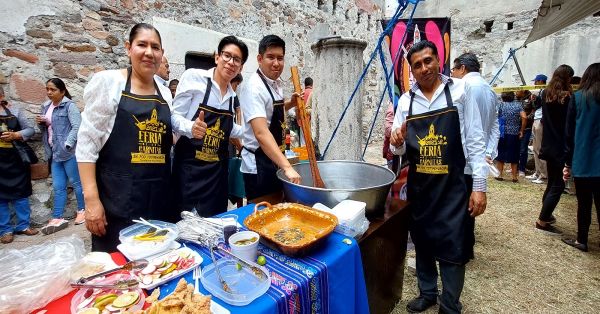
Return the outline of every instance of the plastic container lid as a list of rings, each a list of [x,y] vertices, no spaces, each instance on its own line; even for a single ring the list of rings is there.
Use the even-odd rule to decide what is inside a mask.
[[[169,229],[165,239],[157,241],[142,241],[133,239],[135,236],[146,233],[151,228],[148,225],[137,223],[120,231],[119,236],[120,243],[126,244],[133,251],[139,252],[142,251],[148,256],[167,250],[177,238],[179,234],[179,228],[174,224],[156,220],[149,220],[149,222],[161,228],[165,228]]]
[[[232,289],[235,293],[229,293],[224,291],[218,278],[215,269],[215,264],[213,263],[203,268],[202,273],[201,281],[206,290],[210,292],[215,297],[231,305],[238,306],[243,306],[248,304],[265,293],[269,289],[271,282],[269,272],[254,263],[249,263],[261,269],[265,273],[267,278],[261,281],[253,274],[251,270],[245,267],[239,270],[235,267],[237,263],[234,259],[222,258],[217,261],[221,275],[225,281]]]
[[[358,201],[350,200],[344,200],[334,207],[331,211],[339,218],[340,224],[345,223],[352,224],[364,217],[365,217],[366,203]]]

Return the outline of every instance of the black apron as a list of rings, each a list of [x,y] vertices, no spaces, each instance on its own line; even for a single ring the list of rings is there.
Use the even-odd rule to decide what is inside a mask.
[[[227,211],[228,189],[228,152],[229,138],[234,124],[233,98],[229,98],[229,110],[218,109],[207,105],[212,87],[212,80],[208,78],[204,98],[193,117],[192,121],[196,120],[200,112],[204,110],[204,120],[207,125],[207,131],[203,139],[190,139],[183,135],[175,146],[174,172],[176,181],[174,193],[178,199],[179,209],[189,211],[195,208],[199,215],[203,217],[209,217]]]
[[[170,189],[170,149],[172,145],[172,133],[169,107],[160,94],[160,90],[155,82],[156,95],[136,95],[131,93],[131,69],[129,69],[125,88],[122,92],[111,134],[100,152],[96,165],[96,178],[98,186],[99,197],[104,207],[108,224],[106,228],[107,234],[102,237],[92,236],[92,250],[111,252],[116,250],[116,246],[119,242],[118,235],[121,229],[132,224],[131,219],[145,218],[172,221],[169,199],[164,192]]]
[[[412,116],[412,107],[415,95],[412,91],[407,121],[407,155],[410,165],[407,184],[407,194],[411,207],[411,236],[416,246],[439,260],[457,264],[464,264],[471,258],[473,251],[472,235],[473,231],[471,218],[468,211],[469,196],[464,173],[466,161],[464,155],[461,137],[459,115],[457,109],[453,104],[448,85],[444,89],[448,107]]]
[[[29,165],[22,162],[21,158],[18,152],[14,147],[12,142],[7,142],[0,140],[0,199],[5,200],[16,200],[28,197],[32,194],[31,174]],[[17,117],[12,114],[9,109],[3,106],[7,115],[0,116],[0,133],[8,131],[14,132],[22,130]]]
[[[253,151],[245,147],[243,148],[255,155],[257,174],[257,186],[255,190],[260,190],[262,195],[266,195],[282,191],[282,182],[277,178],[276,173],[278,169],[277,165],[266,155],[260,146],[254,151]],[[259,76],[263,82],[273,101],[273,110],[272,117],[270,121],[269,129],[280,149],[283,155],[285,151],[285,133],[286,125],[284,111],[285,111],[284,100],[275,100],[274,96],[266,80],[261,72],[257,70]]]

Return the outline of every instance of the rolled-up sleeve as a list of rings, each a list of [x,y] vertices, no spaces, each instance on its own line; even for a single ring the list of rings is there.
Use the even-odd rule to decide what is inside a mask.
[[[85,108],[81,116],[81,123],[78,134],[78,139],[79,145],[76,146],[76,157],[79,162],[91,162],[95,163],[98,158],[98,154],[108,139],[112,130],[114,123],[120,98],[119,84],[106,72],[100,72],[95,74],[85,88],[83,97]]]
[[[180,82],[177,87],[176,95],[173,100],[171,121],[172,121],[173,132],[177,134],[192,138],[192,127],[195,122],[189,118],[189,112],[194,102],[194,98],[198,96],[201,92],[196,88],[200,83],[206,79],[200,75],[196,69],[185,70],[180,79]]]
[[[485,160],[485,153],[486,149],[480,114],[476,101],[469,89],[467,84],[465,91],[462,108],[463,112],[463,123],[466,153],[467,162],[472,171],[473,179],[473,191],[482,192],[486,192],[487,188],[487,177],[488,171],[487,164]]]
[[[403,94],[400,98],[396,111],[394,115],[393,122],[390,135],[398,128],[402,126],[402,124],[405,120],[408,113],[410,98],[407,94]],[[400,147],[396,147],[390,143],[390,150],[393,154],[398,155],[403,155],[406,150],[406,143],[404,142]]]

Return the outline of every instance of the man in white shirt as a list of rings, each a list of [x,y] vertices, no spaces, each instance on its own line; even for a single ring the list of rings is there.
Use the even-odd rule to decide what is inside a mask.
[[[485,144],[480,115],[476,101],[463,80],[447,78],[439,73],[440,65],[436,45],[426,40],[414,44],[406,55],[416,82],[408,93],[402,94],[394,119],[390,141],[390,148],[395,155],[405,153],[410,165],[407,184],[407,197],[411,207],[410,229],[416,252],[416,268],[420,295],[407,304],[408,312],[421,312],[436,304],[438,297],[436,260],[439,264],[443,288],[440,298],[440,313],[461,313],[462,306],[459,300],[464,283],[465,265],[473,255],[474,218],[485,211],[486,205],[487,166],[485,160]]]
[[[248,49],[245,43],[234,36],[226,36],[220,41],[215,59],[216,67],[209,70],[189,69],[182,74],[173,103],[171,120],[174,132],[181,136],[175,146],[175,153],[173,171],[175,199],[181,210],[190,211],[195,209],[201,217],[209,217],[227,211],[228,189],[228,149],[230,137],[237,138],[242,137],[242,127],[234,122],[234,99],[236,95],[230,83],[241,71],[248,57]]]
[[[465,53],[454,60],[454,66],[451,70],[451,76],[457,78],[465,80],[468,85],[469,90],[475,99],[479,108],[484,136],[486,143],[486,160],[491,164],[497,155],[497,149],[500,133],[497,113],[498,111],[498,99],[496,94],[489,85],[482,77],[480,73],[480,64],[475,54],[471,53]]]
[[[244,123],[242,159],[241,171],[243,175],[247,198],[250,202],[260,197],[276,193],[281,193],[282,185],[276,175],[277,169],[282,169],[285,175],[291,182],[299,183],[301,179],[299,174],[292,167],[284,155],[285,145],[285,111],[295,106],[298,95],[294,93],[289,101],[285,101],[283,96],[282,83],[280,76],[284,68],[285,42],[279,37],[275,35],[267,35],[260,40],[257,58],[259,68],[256,73],[252,74],[243,88],[239,96],[243,114]]]
[[[163,86],[167,86],[169,78],[170,72],[170,66],[166,57],[163,55],[160,66],[155,76],[156,80],[160,82]]]

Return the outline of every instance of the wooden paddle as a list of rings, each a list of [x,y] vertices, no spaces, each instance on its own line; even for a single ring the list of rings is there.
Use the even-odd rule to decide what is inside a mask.
[[[323,188],[325,187],[324,183],[320,175],[316,159],[314,147],[311,135],[311,127],[306,115],[304,100],[300,97],[297,97],[297,114],[299,118],[299,124],[305,140],[308,156],[314,187]],[[300,84],[300,79],[297,66],[292,66],[291,69],[292,80],[294,87],[294,91],[299,94],[303,91]]]

